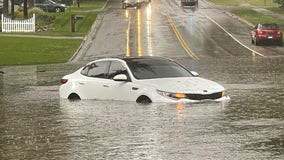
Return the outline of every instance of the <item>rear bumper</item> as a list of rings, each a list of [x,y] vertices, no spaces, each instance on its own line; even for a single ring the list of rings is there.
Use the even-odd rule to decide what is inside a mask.
[[[181,5],[184,6],[195,6],[197,3],[197,1],[193,2],[181,2]]]
[[[259,41],[269,41],[274,42],[272,41],[276,42],[283,41],[283,37],[281,36],[258,36],[257,39]]]
[[[123,3],[124,6],[129,7],[139,7],[140,3]]]

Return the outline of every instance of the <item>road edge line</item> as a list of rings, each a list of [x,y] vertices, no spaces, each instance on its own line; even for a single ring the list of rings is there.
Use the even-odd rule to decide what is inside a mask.
[[[267,57],[262,54],[250,48],[242,43],[230,33],[223,27],[213,19],[207,15],[203,13],[204,16],[219,27],[220,28],[234,40],[242,46],[247,49],[251,51],[252,52],[254,53],[252,54],[256,54],[262,57]]]

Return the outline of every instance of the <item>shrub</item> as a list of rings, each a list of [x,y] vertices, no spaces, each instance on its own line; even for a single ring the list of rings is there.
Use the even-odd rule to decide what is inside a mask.
[[[28,10],[28,15],[31,16],[34,14],[36,15],[36,30],[42,32],[42,31],[46,31],[51,27],[50,25],[54,23],[55,17],[55,16],[50,15],[46,12],[45,12],[41,9],[37,7],[33,7]]]

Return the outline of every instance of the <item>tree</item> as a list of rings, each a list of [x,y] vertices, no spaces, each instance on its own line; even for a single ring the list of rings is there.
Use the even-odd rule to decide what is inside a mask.
[[[9,1],[10,0],[4,0],[3,3],[3,15],[7,16],[8,15],[8,11],[9,3],[8,5]]]
[[[14,19],[14,4],[15,6],[14,0],[11,0],[11,18]]]
[[[28,5],[27,0],[24,0],[23,9],[24,14],[24,18],[28,18]]]
[[[273,0],[274,3],[278,3],[280,6],[280,8],[284,8],[284,0]]]

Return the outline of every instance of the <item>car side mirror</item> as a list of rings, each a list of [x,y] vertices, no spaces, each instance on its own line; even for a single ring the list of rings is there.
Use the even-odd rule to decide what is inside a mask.
[[[124,74],[119,74],[115,76],[114,76],[113,80],[116,81],[128,81],[128,79],[126,75]]]
[[[190,71],[191,73],[194,77],[198,77],[200,75],[198,73],[194,71]]]

